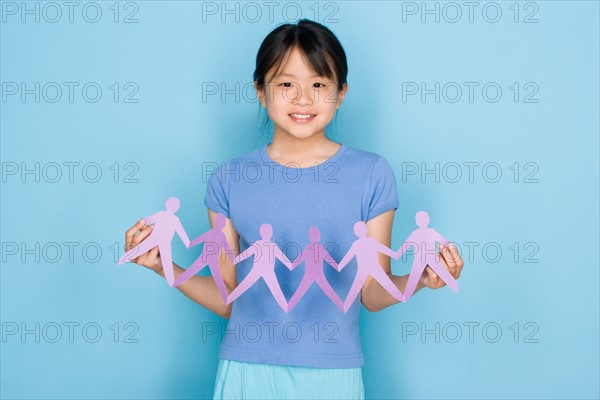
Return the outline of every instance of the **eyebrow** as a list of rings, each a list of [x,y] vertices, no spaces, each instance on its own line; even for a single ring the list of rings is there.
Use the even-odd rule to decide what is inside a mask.
[[[281,77],[289,77],[296,78],[296,76],[292,74],[284,73],[276,75],[276,76]],[[311,78],[315,78],[320,76],[318,75],[314,74],[309,77]]]

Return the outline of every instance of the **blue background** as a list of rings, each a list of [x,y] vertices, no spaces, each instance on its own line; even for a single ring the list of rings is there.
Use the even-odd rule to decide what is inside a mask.
[[[361,338],[366,361],[363,371],[367,398],[599,398],[598,63],[598,1],[496,2],[502,13],[495,24],[482,17],[482,1],[469,21],[466,5],[458,22],[452,22],[456,9],[444,2],[427,2],[429,8],[439,7],[441,20],[421,12],[422,3],[366,2],[297,2],[302,16],[326,23],[343,43],[349,61],[348,94],[337,116],[332,139],[384,155],[396,173],[400,202],[393,228],[392,247],[399,246],[414,228],[414,213],[422,208],[430,213],[433,227],[462,246],[465,264],[458,296],[448,288],[422,291],[406,305],[396,305],[377,313],[361,310]],[[113,2],[99,2],[102,16],[95,24],[83,19],[81,2],[70,23],[66,5],[58,22],[49,22],[56,14],[45,2],[26,2],[29,8],[40,7],[40,21],[30,14],[21,22],[21,2],[2,2],[1,47],[2,114],[1,131],[2,187],[1,208],[1,398],[206,398],[212,395],[220,339],[201,335],[226,321],[197,305],[141,266],[114,264],[127,229],[139,218],[161,209],[168,195],[181,198],[180,218],[193,238],[209,228],[204,200],[207,167],[251,151],[270,140],[260,124],[259,107],[249,86],[260,41],[278,24],[298,19],[294,6],[279,2],[271,19],[268,8],[259,2],[260,15],[243,3],[226,3],[235,14],[223,14],[222,3],[144,1],[116,3],[120,11],[116,23]],[[32,88],[56,82],[64,91],[55,103],[51,84],[43,97],[9,95],[11,81]],[[401,96],[409,82],[439,84],[442,97]],[[175,260],[185,267],[200,254],[200,247],[187,251],[175,240]],[[82,98],[81,87],[95,81],[103,91],[97,103]],[[480,90],[489,81],[501,87],[502,95],[494,102]],[[394,274],[406,274],[410,267],[410,258],[392,263]],[[72,103],[64,82],[78,82]],[[477,82],[472,103],[464,82]],[[454,95],[452,81],[463,89],[462,97],[453,103]],[[440,174],[421,175],[423,167],[433,170],[438,162]],[[34,169],[37,162],[41,172],[21,175],[21,167]],[[64,163],[75,163],[72,183]],[[466,163],[477,163],[472,180]],[[64,242],[75,242],[72,259]],[[221,83],[234,92],[222,97]],[[214,85],[220,89],[215,96],[206,91]],[[137,22],[122,22],[130,12]],[[75,324],[73,337],[70,341],[68,324]],[[487,19],[495,17],[495,8],[489,8]],[[115,81],[121,95],[115,103]],[[408,13],[413,5],[420,9],[415,15]],[[515,102],[515,81],[521,92]],[[462,175],[454,180],[457,164]],[[416,164],[418,174],[407,173]],[[22,336],[22,327],[34,332]]]

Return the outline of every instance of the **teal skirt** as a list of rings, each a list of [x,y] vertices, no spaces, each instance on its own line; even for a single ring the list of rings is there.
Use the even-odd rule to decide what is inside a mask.
[[[314,368],[239,362],[220,358],[219,362],[213,397],[214,400],[233,399],[364,399],[364,392],[361,368]]]

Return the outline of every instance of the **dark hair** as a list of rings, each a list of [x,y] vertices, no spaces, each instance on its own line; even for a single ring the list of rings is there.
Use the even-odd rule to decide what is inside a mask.
[[[341,44],[335,35],[325,25],[306,19],[301,19],[295,24],[283,24],[274,29],[264,40],[259,49],[256,60],[256,68],[252,79],[257,82],[260,89],[264,87],[266,75],[275,65],[278,70],[285,56],[292,48],[297,47],[306,57],[310,65],[318,75],[324,76],[337,81],[338,85],[338,90],[342,90],[343,86],[346,82],[348,69],[346,56]]]
[[[264,89],[266,74],[274,68],[278,71],[285,57],[296,46],[305,57],[316,74],[327,77],[337,82],[337,89],[341,90],[346,82],[348,70],[346,55],[342,45],[330,29],[319,23],[306,19],[301,19],[295,24],[282,24],[269,33],[262,43],[258,51],[256,59],[256,68],[253,75],[253,80],[257,82],[258,89]],[[266,118],[262,120],[264,128],[270,121],[265,112]]]

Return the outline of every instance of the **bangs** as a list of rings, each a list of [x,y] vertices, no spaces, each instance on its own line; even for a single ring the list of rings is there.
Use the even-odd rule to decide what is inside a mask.
[[[346,82],[348,67],[345,53],[341,45],[333,33],[326,27],[313,21],[303,19],[299,21],[297,25],[285,24],[278,27],[269,34],[262,43],[259,49],[256,60],[256,68],[253,75],[254,80],[260,88],[264,87],[265,82],[269,82],[279,73],[281,68],[294,49],[298,49],[304,61],[314,74],[326,78],[335,83],[339,91]]]
[[[330,61],[325,54],[316,47],[311,41],[299,38],[291,43],[286,43],[281,46],[276,46],[271,59],[273,61],[271,65],[265,66],[267,71],[271,71],[272,68],[275,68],[272,76],[264,78],[267,82],[271,81],[280,71],[282,66],[296,47],[300,52],[302,57],[310,68],[316,75],[329,78],[333,81],[335,80],[335,75]]]

